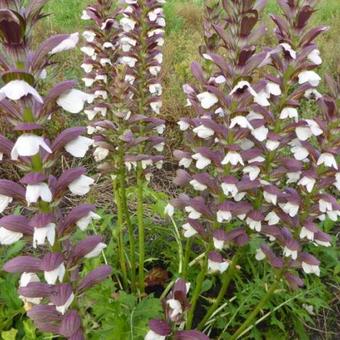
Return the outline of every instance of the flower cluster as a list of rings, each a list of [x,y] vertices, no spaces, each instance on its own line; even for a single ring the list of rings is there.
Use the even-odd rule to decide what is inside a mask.
[[[190,284],[179,278],[174,284],[173,288],[163,302],[163,306],[165,315],[165,320],[151,320],[149,323],[149,330],[145,337],[145,340],[164,340],[168,338],[173,338],[177,340],[193,339],[198,340],[210,340],[207,336],[200,332],[195,330],[177,331],[175,326],[179,326],[183,323],[185,314],[190,306],[187,295],[190,288]]]
[[[182,194],[172,201],[172,205],[185,211],[188,217],[183,229],[185,238],[199,237],[205,246],[208,259],[208,271],[233,275],[237,253],[231,262],[226,255],[226,248],[246,245],[251,237],[262,237],[264,243],[255,255],[258,260],[266,259],[276,270],[280,279],[282,275],[293,289],[304,284],[298,275],[299,267],[305,272],[319,274],[319,261],[307,251],[306,245],[329,246],[332,239],[318,227],[327,217],[336,222],[339,215],[339,206],[332,192],[339,180],[337,159],[339,140],[332,132],[339,122],[329,99],[325,99],[316,89],[321,78],[314,70],[322,61],[314,40],[326,27],[308,28],[308,21],[314,11],[312,1],[279,1],[284,16],[271,16],[276,25],[277,47],[264,49],[257,54],[254,43],[266,30],[262,27],[255,29],[260,11],[266,1],[240,0],[228,3],[223,1],[227,26],[212,24],[220,40],[219,50],[211,52],[207,48],[202,56],[213,70],[212,76],[206,76],[201,66],[196,63],[192,64],[192,71],[201,87],[185,85],[184,90],[197,116],[193,119],[183,118],[178,123],[181,130],[185,131],[186,149],[176,150],[174,154],[181,165],[174,182],[181,186],[188,186],[194,195]],[[322,105],[324,112],[317,117],[303,117],[301,106],[305,98],[316,98]],[[255,70],[262,72],[262,80],[257,80]],[[168,212],[174,209],[168,205]]]
[[[75,114],[83,110],[85,103],[93,101],[94,97],[75,89],[74,81],[65,81],[56,85],[43,96],[39,94],[41,84],[47,75],[55,54],[75,47],[78,42],[78,33],[67,35],[55,35],[43,42],[33,51],[32,46],[32,33],[37,22],[44,17],[43,11],[44,1],[32,0],[23,10],[21,1],[1,2],[0,37],[1,47],[0,63],[1,77],[4,84],[0,89],[0,111],[3,117],[13,128],[9,138],[0,135],[0,156],[2,164],[9,164],[16,169],[20,177],[17,182],[0,178],[0,214],[9,213],[0,218],[0,245],[10,245],[21,239],[31,242],[35,256],[28,255],[15,257],[4,265],[4,270],[11,273],[21,273],[19,288],[20,297],[25,304],[29,316],[40,330],[57,334],[70,339],[84,339],[81,320],[78,312],[77,299],[84,291],[103,280],[110,275],[111,270],[109,266],[102,266],[89,273],[85,277],[81,277],[80,268],[84,260],[98,256],[106,246],[101,236],[90,236],[75,244],[71,237],[76,229],[85,230],[92,220],[99,218],[93,205],[81,204],[68,211],[64,208],[63,199],[67,193],[77,196],[83,196],[88,193],[94,180],[86,175],[86,169],[82,167],[72,168],[60,171],[60,159],[65,152],[78,159],[82,158],[94,141],[84,136],[86,128],[79,127],[69,128],[63,131],[52,141],[49,137],[49,124],[61,109]],[[14,208],[19,214],[9,214]]]

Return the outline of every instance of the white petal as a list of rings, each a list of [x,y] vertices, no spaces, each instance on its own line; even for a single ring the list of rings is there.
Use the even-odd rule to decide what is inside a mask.
[[[84,107],[85,102],[91,103],[93,100],[93,96],[76,89],[71,89],[65,93],[60,96],[57,101],[57,104],[61,107],[66,111],[72,113],[78,113],[82,111]]]
[[[71,183],[68,186],[70,190],[73,194],[81,196],[85,195],[90,191],[90,187],[94,182],[94,180],[88,176],[82,175],[80,177]]]
[[[43,100],[42,98],[36,90],[30,85],[26,82],[22,80],[12,80],[0,89],[0,96],[2,95],[6,97],[11,100],[15,101],[21,99],[21,98],[30,94],[31,95],[38,101],[43,104]]]
[[[71,293],[71,294],[67,300],[64,305],[60,306],[56,306],[56,310],[62,314],[63,315],[65,314],[68,309],[71,305],[75,297],[73,293]]]
[[[37,203],[39,198],[40,198],[45,202],[49,202],[49,204],[52,200],[52,193],[48,186],[48,184],[44,183],[38,183],[36,184],[28,185],[27,184],[25,197],[28,204],[29,205],[32,203]]]
[[[90,252],[83,257],[88,258],[93,258],[98,256],[102,251],[102,250],[106,248],[108,246],[104,243],[100,243],[98,244],[97,244],[95,248]]]
[[[7,229],[3,227],[0,227],[0,244],[3,245],[9,245],[13,244],[19,240],[23,237],[23,234],[21,233],[12,231]]]
[[[86,230],[88,226],[92,221],[93,220],[97,220],[101,219],[101,217],[95,213],[91,211],[88,214],[77,221],[76,224],[82,231]]]
[[[91,145],[93,144],[93,140],[89,138],[81,136],[80,136],[65,145],[65,150],[73,156],[77,158],[83,158]]]
[[[49,52],[50,55],[75,48],[78,43],[79,39],[79,33],[74,33],[70,35],[59,44],[55,47]]]
[[[5,195],[0,194],[0,213],[2,213],[8,206],[13,200],[13,198]]]
[[[55,284],[59,279],[59,282],[62,282],[66,271],[64,264],[65,263],[61,263],[57,268],[51,271],[45,271],[44,273],[44,277],[47,283],[50,284]]]
[[[39,245],[44,245],[46,240],[47,239],[50,245],[53,246],[55,241],[56,227],[55,223],[50,223],[44,227],[40,228],[34,228],[33,241],[33,247],[35,248]]]
[[[299,80],[299,84],[309,83],[313,86],[315,87],[318,86],[321,80],[321,78],[316,72],[312,71],[302,71],[298,76]]]
[[[214,105],[218,102],[218,98],[213,94],[209,92],[205,92],[198,94],[197,97],[201,104],[202,108],[207,109],[211,108]]]

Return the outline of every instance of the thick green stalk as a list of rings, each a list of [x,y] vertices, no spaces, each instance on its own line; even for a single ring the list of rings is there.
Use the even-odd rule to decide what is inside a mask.
[[[113,180],[113,190],[114,190],[117,209],[117,222],[118,234],[117,238],[118,254],[119,261],[121,272],[122,270],[122,277],[123,285],[126,289],[127,285],[127,272],[125,259],[124,248],[123,231],[124,217],[121,198],[120,191],[117,185],[116,180]]]
[[[119,164],[120,167],[118,176],[119,186],[119,194],[121,198],[121,205],[122,213],[125,217],[128,228],[129,242],[130,251],[131,271],[131,289],[133,293],[136,291],[136,260],[135,241],[133,227],[130,217],[127,200],[126,187],[126,171],[124,159],[124,150],[120,151]]]
[[[231,281],[236,271],[236,267],[239,260],[240,255],[241,251],[239,250],[234,256],[231,263],[230,264],[229,268],[224,272],[221,279],[222,283],[219,293],[214,302],[210,307],[206,313],[204,317],[200,322],[197,328],[202,330],[206,323],[215,311],[220,305],[227,291]]]
[[[191,301],[191,305],[190,309],[188,313],[186,324],[186,329],[190,330],[192,328],[192,324],[195,310],[196,310],[196,306],[201,292],[203,283],[207,272],[208,266],[208,258],[207,254],[206,254],[201,270],[198,276],[197,277],[196,284]]]
[[[192,238],[188,238],[186,242],[185,249],[184,259],[183,264],[182,276],[184,280],[185,280],[187,276],[189,263],[190,257],[191,252]]]
[[[249,314],[247,318],[243,323],[232,336],[229,340],[235,340],[241,337],[244,331],[251,325],[258,314],[263,308],[266,304],[271,298],[280,283],[281,275],[282,274],[278,275],[276,279],[270,288],[265,295],[260,301],[253,311]]]
[[[139,163],[137,170],[137,212],[138,228],[139,240],[138,238],[139,244],[139,285],[140,293],[141,295],[145,292],[144,274],[144,270],[145,248],[145,238],[144,215],[144,208],[143,185],[144,182],[143,177],[143,170]]]

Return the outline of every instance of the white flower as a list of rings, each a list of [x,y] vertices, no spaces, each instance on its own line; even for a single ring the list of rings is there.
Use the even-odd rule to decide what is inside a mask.
[[[262,250],[263,249],[260,248],[256,249],[256,253],[255,258],[257,261],[260,261],[266,258],[266,256]]]
[[[263,195],[266,202],[275,205],[277,204],[277,195],[272,194],[266,191],[263,191]]]
[[[64,263],[61,263],[58,267],[51,271],[45,271],[44,274],[45,281],[49,284],[50,284],[54,285],[57,281],[62,282],[65,274],[65,267]]]
[[[298,183],[300,185],[305,186],[308,192],[311,193],[313,189],[316,182],[316,180],[315,179],[310,177],[305,176],[301,178]]]
[[[327,167],[332,167],[337,170],[338,170],[338,166],[335,157],[330,153],[322,153],[319,157],[318,162],[317,160],[317,165],[321,165],[323,164]]]
[[[218,98],[213,94],[209,92],[203,92],[199,94],[198,93],[197,97],[201,104],[202,108],[207,109],[211,108],[214,105],[218,102]]]
[[[315,99],[317,100],[323,97],[322,94],[320,94],[317,90],[313,89],[309,89],[305,91],[304,97],[308,99]]]
[[[11,100],[15,101],[20,99],[25,96],[30,95],[32,95],[38,102],[43,103],[43,99],[42,98],[36,90],[30,85],[26,82],[22,80],[12,80],[0,89],[0,100],[2,98],[1,97],[5,97]]]
[[[261,221],[256,221],[249,217],[246,218],[246,223],[248,224],[249,228],[258,232],[261,232],[262,224],[261,226]]]
[[[182,226],[184,232],[183,234],[185,238],[189,238],[197,234],[197,231],[188,223],[187,223],[183,225]]]
[[[321,80],[321,78],[316,72],[312,71],[302,71],[298,76],[299,80],[299,84],[303,84],[308,82],[311,86],[317,87],[319,84]]]
[[[91,17],[88,15],[86,10],[83,10],[81,18],[83,20],[91,20]]]
[[[278,141],[271,140],[267,140],[266,143],[266,148],[271,151],[273,151],[277,149],[280,145],[280,142]]]
[[[64,305],[60,306],[56,306],[56,310],[62,314],[63,315],[65,314],[68,309],[71,305],[73,301],[75,296],[74,295],[72,292],[71,294],[67,300]]]
[[[93,140],[89,138],[81,136],[78,136],[77,138],[71,141],[65,145],[65,150],[73,156],[77,158],[83,158],[91,145],[93,145]]]
[[[34,227],[33,242],[33,248],[37,248],[38,245],[44,245],[46,240],[47,239],[50,245],[53,246],[55,241],[56,229],[56,224],[52,223],[48,223],[45,227],[39,228]]]
[[[101,46],[105,49],[106,49],[110,48],[113,49],[114,47],[114,45],[110,42],[106,42]]]
[[[35,155],[39,153],[40,147],[44,149],[44,150],[49,153],[53,153],[49,146],[45,142],[43,137],[34,135],[32,134],[22,134],[17,140],[12,149],[11,154],[11,159],[13,160],[17,160],[19,156],[26,157],[30,157]]]
[[[75,48],[77,46],[79,39],[79,33],[77,32],[72,34],[71,34],[59,44],[55,47],[49,52],[50,55]]]
[[[0,194],[0,213],[2,213],[8,206],[13,200],[13,198],[5,195]]]
[[[243,160],[241,156],[238,152],[233,151],[229,151],[224,158],[221,163],[222,165],[226,165],[230,163],[231,165],[236,166],[239,162],[241,165],[245,165],[244,164]]]
[[[166,301],[166,302],[172,310],[171,315],[170,313],[170,318],[175,318],[175,317],[183,312],[182,309],[181,303],[178,300],[174,299],[170,299]]]
[[[205,168],[206,167],[211,164],[211,160],[205,157],[199,153],[195,153],[197,154],[192,155],[192,157],[195,161],[196,159],[196,168],[201,170]]]
[[[154,56],[154,59],[160,64],[162,64],[163,60],[163,55],[162,53],[158,53],[158,54]]]
[[[209,138],[214,135],[214,131],[212,129],[208,128],[207,127],[203,125],[200,125],[193,129],[193,132],[200,138],[205,139]]]
[[[304,227],[302,227],[299,235],[300,238],[303,239],[305,238],[312,241],[314,240],[314,232],[313,232],[308,229]]]
[[[99,215],[91,211],[87,214],[87,215],[83,217],[76,222],[77,228],[78,226],[80,230],[85,231],[90,223],[93,221],[91,220],[100,220],[101,218]]]
[[[161,101],[157,101],[155,102],[151,102],[150,105],[151,108],[154,113],[159,114],[160,114],[160,111],[162,107],[162,103]]]
[[[149,71],[151,75],[156,76],[160,73],[161,69],[161,67],[159,66],[151,66],[150,68],[149,66]]]
[[[98,256],[102,251],[102,250],[106,248],[108,246],[104,243],[101,242],[97,244],[95,248],[84,256],[86,258],[93,258]]]
[[[81,69],[82,67],[84,71],[86,73],[91,73],[93,69],[94,66],[92,64],[88,64],[84,63],[81,65]]]
[[[95,39],[96,35],[93,31],[89,31],[85,30],[82,34],[82,35],[87,42],[93,42]]]
[[[97,79],[89,78],[82,78],[82,80],[84,83],[85,87],[91,87],[94,83],[96,80]]]
[[[181,121],[181,120],[176,123],[178,124],[181,131],[186,131],[190,126],[190,124],[184,121]]]
[[[282,110],[280,114],[280,119],[293,118],[294,118],[296,123],[298,120],[298,110],[295,108],[291,107],[287,107],[283,109]]]
[[[104,67],[106,65],[112,65],[112,63],[110,59],[108,58],[101,58],[99,62],[100,62],[100,64]],[[105,83],[107,82],[105,79]]]
[[[27,287],[29,283],[40,282],[39,277],[34,273],[25,272],[23,273],[22,273],[20,278],[19,287]],[[20,295],[19,297],[24,303],[39,304],[41,303],[42,298],[27,298],[23,296]]]
[[[336,189],[340,191],[340,172],[338,172],[337,174],[336,172],[335,178],[335,182],[332,184],[334,185]],[[0,211],[1,213],[1,209],[0,207]]]
[[[207,186],[194,179],[190,181],[190,183],[195,190],[199,191],[203,191],[207,189]]]
[[[97,98],[102,97],[102,99],[106,100],[108,97],[107,91],[103,90],[96,90],[94,94],[94,97]]]
[[[12,231],[0,226],[0,244],[3,245],[12,245],[23,237],[23,234],[19,232],[16,232]]]
[[[168,217],[172,217],[174,214],[175,209],[174,206],[169,203],[168,203],[165,208],[164,210],[164,214],[170,216]]]
[[[222,250],[224,246],[224,242],[223,240],[219,240],[213,237],[213,240],[214,248],[218,250]]]
[[[208,267],[209,271],[214,272],[218,272],[222,273],[226,271],[228,269],[229,265],[230,264],[226,261],[220,262],[216,262],[209,259],[208,260]]]
[[[228,211],[218,210],[217,213],[217,220],[219,223],[223,223],[225,221],[230,221],[232,219],[232,215],[230,211]]]
[[[224,195],[228,196],[230,193],[233,197],[238,193],[238,189],[236,185],[235,184],[227,183],[223,183],[222,182],[221,187],[223,191]]]
[[[252,130],[251,133],[258,141],[262,142],[266,139],[269,132],[268,128],[267,128],[263,125],[257,128]]]
[[[283,50],[289,53],[289,54],[292,59],[296,59],[296,51],[292,49],[292,47],[287,43],[281,43],[280,46],[282,46]]]
[[[87,46],[85,46],[80,49],[85,55],[92,57],[96,56],[95,49],[93,47]]]
[[[57,104],[61,107],[66,111],[72,113],[78,113],[82,111],[84,107],[85,103],[85,102],[92,103],[94,99],[94,96],[83,92],[77,89],[71,89],[60,96],[57,101]]]
[[[291,217],[292,217],[296,216],[299,210],[299,205],[295,204],[291,202],[289,202],[285,203],[279,204],[282,210]]]
[[[93,153],[94,158],[96,162],[99,162],[105,159],[109,154],[109,150],[105,148],[101,147],[96,147],[95,151]]]
[[[231,129],[235,127],[237,125],[241,127],[242,128],[247,128],[251,130],[253,130],[253,129],[252,125],[251,125],[246,117],[242,116],[237,116],[233,118],[232,117],[229,128]]]
[[[298,259],[297,258],[298,253],[297,250],[292,250],[287,247],[284,247],[283,254],[286,257],[290,257],[294,260]]]
[[[186,212],[189,213],[188,217],[195,220],[195,219],[199,219],[202,215],[200,212],[196,211],[193,207],[189,206],[186,206],[185,209]]]
[[[304,262],[302,262],[302,268],[306,274],[310,274],[312,273],[318,276],[320,276],[320,269],[318,265],[310,265]]]
[[[288,178],[287,183],[287,184],[294,183],[298,182],[300,178],[301,174],[301,171],[297,172],[290,172],[286,174],[287,178]]]
[[[157,83],[155,84],[153,84],[149,85],[149,90],[151,94],[159,96],[162,95],[162,85]]]
[[[307,57],[308,59],[309,60],[316,65],[321,65],[322,63],[322,58],[320,56],[320,51],[318,49],[314,49],[313,51],[309,53]]]
[[[245,166],[247,167],[243,168],[243,173],[248,174],[251,181],[253,181],[257,178],[260,173],[260,168],[256,166]]]
[[[49,204],[52,200],[52,193],[48,185],[48,184],[42,182],[42,183],[27,185],[26,189],[26,193],[25,195],[28,206],[32,203],[37,203],[38,199],[40,198],[45,202],[49,202]]]
[[[318,245],[326,247],[330,247],[331,245],[331,243],[327,241],[325,241],[315,240],[316,245]]]
[[[94,183],[94,180],[88,176],[82,175],[77,179],[68,185],[70,186],[68,186],[71,192],[75,195],[83,196],[87,194],[90,190],[90,186]]]
[[[158,152],[162,152],[164,150],[165,142],[160,142],[162,143],[159,143],[153,146],[153,148],[157,150]]]
[[[182,158],[179,162],[179,166],[183,166],[185,168],[189,168],[192,162],[192,159],[186,158]]]
[[[332,211],[333,209],[332,203],[323,199],[320,199],[319,202],[319,208],[320,212],[325,212]]]
[[[166,338],[166,336],[163,336],[156,333],[152,330],[149,330],[145,337],[144,336],[144,340],[165,340]]]
[[[265,216],[265,220],[268,224],[269,225],[274,225],[278,224],[280,220],[279,216],[274,212],[276,211],[272,211],[270,212]]]
[[[129,32],[135,28],[136,22],[133,20],[126,17],[123,17],[120,21],[120,23],[124,32]]]
[[[309,153],[309,151],[301,145],[296,145],[292,147],[291,150],[293,152],[295,160],[304,160],[308,157]]]
[[[314,120],[306,119],[305,121],[307,122],[308,126],[301,126],[296,128],[295,131],[297,136],[301,141],[305,141],[312,136],[318,136],[322,134],[323,132],[321,128],[319,126]]]

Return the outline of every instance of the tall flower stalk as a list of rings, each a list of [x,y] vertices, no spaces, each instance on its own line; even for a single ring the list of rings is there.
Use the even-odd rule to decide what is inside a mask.
[[[184,210],[189,215],[183,227],[184,238],[193,238],[205,250],[194,292],[200,292],[203,279],[208,273],[218,273],[221,277],[221,291],[197,327],[203,329],[210,317],[219,306],[235,273],[237,264],[242,254],[242,247],[255,237],[263,239],[263,244],[255,255],[257,260],[266,259],[274,269],[276,280],[264,299],[235,334],[235,339],[247,328],[273,293],[283,277],[292,289],[304,284],[298,273],[299,269],[319,275],[319,261],[306,251],[309,244],[330,246],[330,237],[318,228],[319,221],[328,218],[338,220],[339,206],[331,193],[337,182],[338,164],[336,158],[338,140],[331,132],[337,117],[329,118],[329,114],[311,119],[304,117],[301,108],[303,97],[315,97],[321,102],[323,97],[315,90],[321,78],[312,70],[322,62],[314,40],[326,27],[309,29],[307,23],[314,10],[311,1],[279,1],[284,16],[272,18],[277,26],[278,47],[264,49],[257,54],[255,43],[265,31],[264,27],[254,28],[265,1],[239,0],[231,2],[220,2],[226,14],[220,24],[211,23],[220,41],[213,46],[201,49],[209,74],[205,73],[199,64],[193,62],[192,71],[200,86],[185,85],[184,90],[188,98],[188,104],[194,108],[196,115],[193,119],[183,118],[178,123],[181,130],[185,132],[187,147],[174,153],[182,168],[177,172],[175,183],[190,189],[173,200],[167,211],[173,213],[173,206]],[[186,327],[191,328],[195,306],[200,294],[193,294]],[[261,80],[257,80],[258,71],[266,73]]]
[[[20,273],[19,294],[24,303],[28,315],[41,331],[53,333],[69,339],[85,339],[78,299],[89,288],[105,279],[111,272],[111,268],[107,265],[99,267],[82,278],[80,269],[84,260],[98,256],[106,246],[101,236],[90,236],[76,243],[71,237],[77,228],[84,231],[92,220],[99,218],[93,205],[81,204],[71,209],[65,208],[63,197],[69,193],[75,196],[83,196],[88,193],[94,180],[86,175],[86,168],[80,167],[64,170],[60,168],[60,159],[66,154],[79,159],[83,158],[94,141],[84,136],[86,129],[81,127],[65,129],[52,141],[49,131],[53,118],[63,110],[72,113],[79,113],[84,107],[85,102],[91,102],[94,98],[76,89],[74,81],[65,81],[56,85],[43,96],[39,94],[55,54],[75,47],[78,41],[78,33],[55,35],[42,42],[34,51],[32,47],[32,35],[35,31],[36,23],[45,16],[42,10],[46,1],[30,1],[27,7],[23,7],[23,2],[18,0],[9,2],[1,2],[0,15],[0,40],[1,46],[0,63],[1,77],[4,84],[0,89],[0,114],[13,128],[8,137],[0,135],[0,151],[2,162],[10,164],[18,171],[21,179],[17,182],[7,179],[0,179],[0,213],[5,215],[0,218],[0,244],[8,246],[23,238],[33,246],[33,255],[23,255],[10,260],[4,266],[4,270],[11,273]],[[19,208],[20,214],[10,213]]]
[[[135,290],[136,265],[135,234],[128,207],[126,188],[129,184],[127,180],[127,171],[134,173],[136,178],[137,196],[138,250],[139,255],[138,266],[139,282],[138,287],[142,295],[144,291],[144,238],[144,196],[143,192],[146,180],[150,180],[151,174],[151,165],[161,167],[163,157],[158,155],[153,151],[162,152],[164,147],[163,133],[165,128],[164,121],[154,116],[160,113],[162,88],[160,83],[159,74],[161,70],[162,54],[160,49],[164,42],[163,36],[165,23],[161,6],[165,1],[126,1],[126,6],[113,15],[108,11],[103,11],[105,2],[98,2],[96,6],[89,6],[84,13],[83,19],[94,19],[94,23],[84,34],[88,46],[83,47],[83,51],[87,56],[82,68],[88,73],[84,80],[95,94],[98,88],[106,92],[105,98],[97,97],[93,105],[86,112],[91,121],[99,110],[104,117],[102,121],[93,121],[91,125],[96,137],[96,150],[94,154],[96,160],[101,163],[98,167],[107,174],[111,174],[115,183],[118,220],[124,218],[128,227],[130,248],[131,278],[132,289]],[[122,271],[126,282],[127,280],[123,240],[123,228],[121,224],[118,244]],[[106,29],[104,25],[109,19],[113,23]],[[98,103],[106,108],[105,112],[99,109]],[[101,62],[104,58],[106,66]]]

